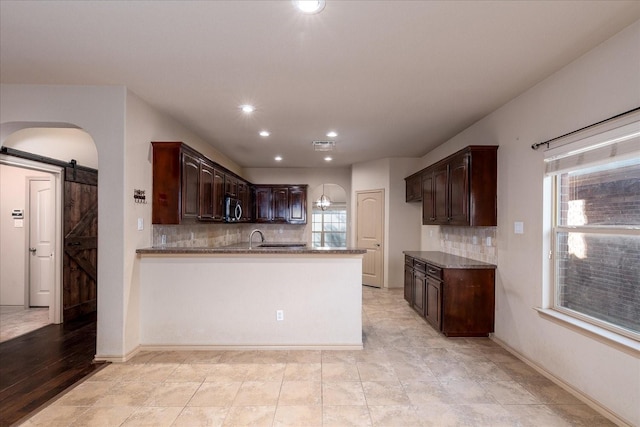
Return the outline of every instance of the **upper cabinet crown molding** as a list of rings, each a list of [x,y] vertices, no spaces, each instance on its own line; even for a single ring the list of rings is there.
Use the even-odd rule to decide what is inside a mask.
[[[406,178],[406,202],[421,201],[423,209],[423,225],[487,226],[497,226],[497,152],[498,146],[469,146],[426,168]]]

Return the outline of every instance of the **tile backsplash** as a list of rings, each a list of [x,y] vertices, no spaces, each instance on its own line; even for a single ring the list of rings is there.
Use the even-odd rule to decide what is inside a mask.
[[[248,242],[251,231],[257,229],[263,232],[266,241],[273,242],[310,242],[306,231],[307,225],[269,224],[195,224],[173,225],[153,225],[153,246],[182,247],[218,247]],[[165,242],[161,241],[164,234]],[[259,237],[253,237],[257,241]]]
[[[442,251],[448,253],[485,262],[493,264],[497,264],[496,234],[497,227],[464,227],[440,226],[440,246]]]

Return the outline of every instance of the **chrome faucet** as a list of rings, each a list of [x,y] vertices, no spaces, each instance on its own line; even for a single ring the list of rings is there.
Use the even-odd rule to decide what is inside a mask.
[[[249,242],[249,249],[252,249],[252,242],[253,236],[256,232],[260,234],[261,238],[261,242],[265,242],[265,238],[263,234],[260,230],[256,229],[250,233]]]

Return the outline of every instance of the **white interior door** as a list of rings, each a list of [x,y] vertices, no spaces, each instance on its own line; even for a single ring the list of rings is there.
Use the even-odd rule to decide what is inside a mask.
[[[357,224],[357,228],[356,244],[359,249],[364,249],[367,251],[364,256],[362,269],[363,275],[362,280],[363,284],[376,287],[382,287],[384,282],[383,272],[384,273],[383,265],[384,245],[383,237],[384,235],[384,190],[367,191],[357,192],[357,214],[356,218]]]
[[[54,257],[55,219],[53,189],[49,179],[30,178],[29,184],[29,306],[48,307],[51,303],[51,294],[54,284]]]

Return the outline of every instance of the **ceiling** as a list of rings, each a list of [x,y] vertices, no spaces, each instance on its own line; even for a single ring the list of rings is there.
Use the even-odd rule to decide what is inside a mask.
[[[124,85],[159,110],[169,114],[243,167],[309,167],[340,166],[387,157],[420,157],[640,18],[640,1],[361,1],[329,0],[320,14],[304,15],[294,9],[291,1],[0,1],[0,79],[2,83]],[[313,140],[327,140],[326,133],[331,130],[338,132],[332,163],[323,161],[325,154],[312,151]],[[248,102],[258,109],[250,115],[243,114],[238,107]],[[257,134],[263,129],[272,133],[267,139]],[[280,163],[273,161],[278,154],[284,158]]]

